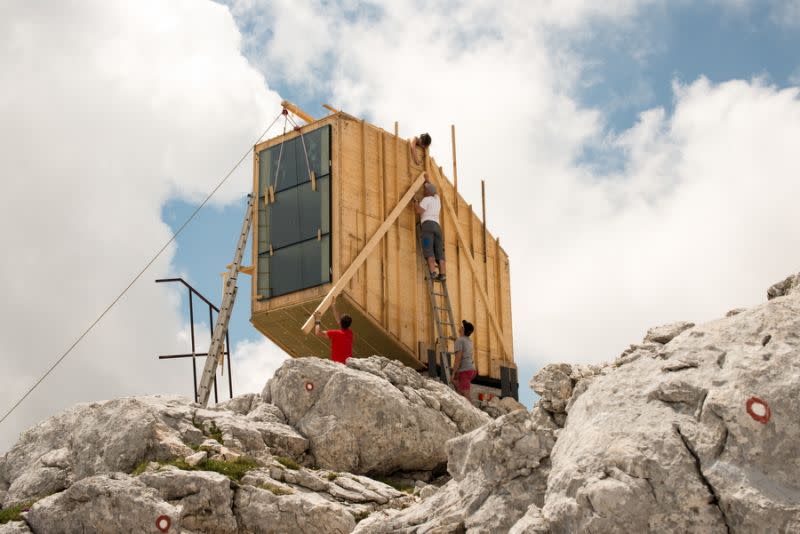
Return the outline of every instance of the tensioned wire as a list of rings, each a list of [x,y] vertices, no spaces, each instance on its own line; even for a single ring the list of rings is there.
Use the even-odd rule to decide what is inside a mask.
[[[44,380],[72,351],[83,339],[103,318],[120,300],[177,237],[225,183],[254,149],[255,145],[261,140],[284,113],[283,109],[275,119],[263,132],[230,170],[218,183],[198,206],[155,254],[133,278],[130,282],[64,352],[47,370],[11,407],[0,419],[0,423],[4,422],[15,410]]]

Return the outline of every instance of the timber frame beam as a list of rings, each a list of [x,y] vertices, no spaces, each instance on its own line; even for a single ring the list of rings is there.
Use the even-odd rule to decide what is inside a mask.
[[[292,103],[287,100],[283,100],[281,103],[281,106],[295,115],[302,119],[307,123],[315,122],[315,118]]]
[[[330,306],[333,298],[341,292],[365,261],[370,254],[377,246],[425,181],[425,172],[421,172],[404,195],[370,238],[354,260],[325,296],[315,310],[302,326],[302,331],[306,334],[310,333],[314,324],[314,316],[317,312],[324,314]]]
[[[491,323],[498,337],[505,354],[510,357],[512,353],[511,348],[509,347],[494,311],[491,307],[487,291],[478,273],[477,265],[463,234],[449,197],[444,192],[443,184],[444,180],[435,161],[431,157],[431,175],[435,180],[440,192],[440,199],[443,200],[444,205],[456,231],[458,239],[468,261],[468,265],[472,273],[474,282],[478,288]]]

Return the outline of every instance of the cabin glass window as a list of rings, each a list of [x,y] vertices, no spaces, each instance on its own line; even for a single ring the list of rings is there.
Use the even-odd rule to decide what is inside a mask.
[[[258,248],[258,295],[270,298],[330,282],[331,253],[330,188],[331,179],[330,156],[330,126],[325,126],[258,152],[259,233]],[[269,202],[269,186],[273,186],[274,203]]]

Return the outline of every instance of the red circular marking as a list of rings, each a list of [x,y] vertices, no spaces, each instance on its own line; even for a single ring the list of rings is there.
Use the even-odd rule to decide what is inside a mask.
[[[752,397],[747,400],[746,406],[747,412],[753,419],[763,424],[768,423],[771,417],[771,411],[769,405],[763,400],[757,397]],[[763,413],[756,413],[752,406],[760,407]]]
[[[171,519],[166,515],[160,515],[156,520],[156,528],[160,531],[165,533],[168,532],[171,526]]]
[[[312,391],[314,388],[314,386],[312,382],[306,382],[305,387],[306,390],[308,391]]]

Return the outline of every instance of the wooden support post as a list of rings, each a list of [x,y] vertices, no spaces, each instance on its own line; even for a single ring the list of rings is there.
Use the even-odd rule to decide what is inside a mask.
[[[389,310],[389,297],[388,293],[389,289],[388,276],[388,244],[385,238],[381,243],[382,252],[381,261],[381,280],[382,312],[383,327],[389,330],[389,322],[388,318]],[[386,173],[385,138],[382,128],[378,134],[378,166],[381,172],[381,179],[379,182],[379,193],[380,215],[381,220],[385,220],[386,198]]]
[[[301,109],[297,106],[287,100],[283,100],[281,103],[282,107],[286,109],[305,121],[306,123],[310,123],[315,121],[316,119],[306,112]]]
[[[399,136],[399,125],[398,121],[395,121],[394,124],[394,134],[395,136]]]
[[[487,252],[487,237],[486,214],[485,189],[485,181],[481,180],[482,206],[483,235],[483,246],[484,264],[487,260],[486,256]]]
[[[501,328],[504,328],[502,301],[502,278],[501,270],[502,266],[501,257],[500,241],[498,237],[495,242],[495,297],[496,311]]]
[[[483,301],[492,326],[497,336],[500,340],[500,344],[507,355],[512,354],[511,347],[507,344],[501,328],[495,314],[490,305],[487,290],[481,282],[479,277],[477,265],[473,257],[468,255],[468,265],[472,272],[481,297]],[[454,223],[454,227],[461,242],[462,246],[466,246],[466,241],[463,232],[458,224],[451,202],[447,195],[442,195],[441,198],[444,202],[445,207],[450,218]],[[438,172],[438,167],[434,164],[431,165],[434,171],[433,176],[441,190],[445,180]]]
[[[456,141],[455,126],[451,125],[452,156],[453,168],[453,174],[454,192],[453,197],[455,205],[455,212],[457,216],[459,212],[458,193],[458,180],[457,169],[456,146]]]
[[[361,198],[362,202],[362,219],[363,241],[366,245],[367,241],[367,203],[368,189],[366,171],[366,123],[363,119],[361,122],[361,156],[362,194]],[[364,308],[369,312],[368,292],[369,268],[368,264],[364,264],[364,269],[363,298]]]
[[[318,312],[323,313],[329,308],[334,295],[338,295],[375,248],[414,196],[414,195],[424,182],[424,174],[421,173],[408,190],[364,246],[356,258],[329,291],[302,327],[303,332],[310,333],[314,323],[314,314]]]
[[[395,265],[394,277],[396,286],[395,291],[396,298],[400,299],[401,290],[400,261],[400,222],[398,219],[398,223],[394,225],[395,233],[394,251]],[[392,200],[394,204],[399,201],[399,175],[398,171],[399,147],[399,141],[396,134],[397,128],[397,122],[395,122],[395,136],[392,140],[394,151],[394,181],[394,195]],[[402,340],[402,324],[401,313],[396,312],[396,327],[395,331]],[[398,304],[397,310],[401,309]]]
[[[322,104],[323,107],[327,109],[333,113],[337,113],[340,111],[327,104]]]

